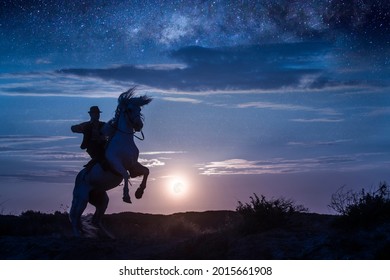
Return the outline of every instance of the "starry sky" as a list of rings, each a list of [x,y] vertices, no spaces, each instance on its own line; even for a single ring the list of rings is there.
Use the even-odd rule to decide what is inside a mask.
[[[141,152],[139,161],[150,168],[151,174],[144,198],[129,205],[121,202],[121,187],[109,191],[110,201],[108,212],[130,211],[165,214],[182,211],[199,211],[221,209],[235,209],[238,200],[247,202],[253,193],[289,198],[317,213],[329,213],[330,196],[342,186],[354,189],[375,187],[382,181],[390,181],[390,125],[390,2],[374,0],[326,0],[200,1],[72,1],[40,0],[22,1],[0,0],[0,213],[19,213],[28,209],[47,212],[67,210],[70,204],[74,179],[77,173],[88,160],[87,154],[79,148],[81,136],[70,132],[71,125],[87,120],[89,106],[98,105],[102,111],[101,120],[106,121],[113,118],[119,94],[136,84],[139,94],[147,94],[154,98],[152,103],[144,107],[146,141],[135,141]],[[171,192],[172,181],[180,178],[183,190]],[[132,180],[133,189],[140,180]]]

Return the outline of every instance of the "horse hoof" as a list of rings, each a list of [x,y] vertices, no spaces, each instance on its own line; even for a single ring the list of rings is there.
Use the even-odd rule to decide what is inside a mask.
[[[124,202],[132,204],[130,203],[132,203],[130,198],[131,197],[127,196],[122,198]]]
[[[135,197],[138,199],[142,198],[144,192],[144,188],[139,187],[136,191],[135,193]]]

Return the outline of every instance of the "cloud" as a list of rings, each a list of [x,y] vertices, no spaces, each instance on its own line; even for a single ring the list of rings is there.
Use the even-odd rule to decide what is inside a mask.
[[[8,173],[0,174],[0,181],[7,180],[15,180],[35,182],[52,183],[70,183],[74,181],[74,179],[78,172],[77,170],[50,170],[46,169],[45,171],[32,171],[16,173]]]
[[[80,122],[80,119],[43,119],[39,120],[40,119],[36,120],[29,120],[25,122],[32,123],[44,123],[49,124],[47,123],[53,124],[51,123],[58,124],[71,123]]]
[[[82,77],[69,74],[65,75],[55,72],[36,72],[32,73],[4,74],[0,74],[0,95],[5,96],[35,96],[39,97],[46,96],[55,96],[97,98],[104,97],[113,97],[117,98],[119,93],[123,92],[124,89],[129,87],[128,82],[126,85],[114,84],[109,81],[93,77]]]
[[[159,155],[163,154],[161,155],[172,154],[182,154],[187,152],[184,151],[152,151],[148,152],[140,152],[140,155]]]
[[[196,104],[202,103],[203,102],[197,99],[190,98],[186,98],[180,97],[182,98],[176,97],[163,97],[162,99],[167,101],[176,102],[180,102]]]
[[[317,108],[306,106],[291,104],[287,104],[268,102],[262,102],[258,101],[260,102],[254,102],[242,103],[237,105],[237,108],[250,108],[269,109],[273,110],[294,111],[300,111],[315,112],[328,115],[338,115],[339,113],[333,109],[331,108]]]
[[[257,161],[251,161],[243,159],[231,159],[217,162],[211,162],[206,164],[202,166],[198,166],[201,175],[248,175],[271,174],[289,173],[304,172],[314,168],[314,167],[319,164],[315,161],[307,159],[300,161],[298,166],[298,161],[294,160],[278,159],[267,160]]]
[[[42,58],[40,58],[36,60],[36,64],[39,64],[37,65],[42,64],[50,64],[53,62],[48,59]]]
[[[45,163],[62,162],[66,163],[73,162],[85,162],[89,160],[90,159],[88,155],[84,152],[65,152],[58,150],[47,151],[43,149],[35,149],[34,152],[27,156],[25,158],[26,161],[31,161]]]
[[[146,158],[139,158],[139,162],[143,165],[150,168],[162,166],[165,166],[165,161],[173,159],[165,157],[165,155],[169,155],[184,154],[187,152],[183,151],[150,151],[148,152],[140,152],[140,155]],[[150,156],[157,156],[157,158],[147,158]]]
[[[386,87],[386,83],[380,83],[375,75],[369,79],[362,73],[367,70],[372,68],[363,54],[357,56],[350,50],[339,49],[336,45],[322,41],[319,42],[283,43],[263,45],[246,45],[230,47],[209,48],[196,46],[184,47],[168,52],[170,63],[158,64],[111,65],[104,68],[71,68],[50,72],[12,74],[0,74],[0,95],[52,96],[87,97],[93,98],[102,97],[117,97],[120,92],[133,85],[140,85],[139,91],[151,91],[158,94],[193,95],[272,93],[300,92],[343,91],[353,92],[381,87]],[[343,71],[345,64],[353,62],[354,73]],[[342,51],[345,59],[336,54]],[[170,101],[180,101],[180,99],[166,99]]]
[[[372,117],[385,116],[390,115],[390,107],[379,107],[377,108],[371,109],[369,112],[364,114],[364,116]]]
[[[380,168],[389,165],[389,161],[383,160],[368,161],[367,158],[374,158],[383,155],[376,153],[364,153],[360,154],[350,154],[297,159],[275,158],[267,160],[230,159],[221,161],[216,161],[197,165],[201,175],[251,175],[274,174],[303,173],[312,171],[353,171]]]
[[[165,164],[165,162],[163,162],[159,159],[146,159],[140,158],[138,159],[139,163],[140,163],[145,166],[149,168],[154,167],[160,166],[164,166]]]
[[[142,69],[161,70],[170,70],[183,69],[187,68],[187,65],[178,63],[172,63],[170,64],[144,64],[134,65],[135,68]],[[122,65],[118,65],[119,67]]]
[[[318,90],[318,89],[350,86],[351,87],[362,85],[358,81],[340,80],[333,78],[326,73],[328,54],[333,49],[328,43],[299,43],[245,46],[225,48],[186,47],[171,52],[171,57],[187,66],[186,68],[164,67],[165,68],[147,67],[143,68],[138,66],[126,65],[103,69],[64,69],[57,72],[59,74],[99,78],[109,81],[129,82],[161,90],[193,91],[246,90],[263,90],[298,89],[303,90],[308,89]]]
[[[331,123],[342,122],[345,120],[343,119],[337,118],[339,119],[331,118],[321,118],[305,119],[299,118],[301,119],[292,119],[290,120],[294,122],[309,123]]]
[[[5,147],[9,147],[18,145],[37,144],[52,142],[61,141],[75,138],[77,137],[61,136],[45,136],[25,135],[1,135],[0,138],[0,146],[4,148]]]
[[[354,141],[351,139],[338,139],[340,140],[326,141],[322,141],[304,142],[297,142],[291,141],[293,142],[288,142],[288,145],[293,146],[311,147],[320,146],[332,146],[339,145],[344,143],[348,143]]]
[[[172,66],[167,65],[143,67],[139,65],[123,65],[109,68],[93,69],[76,68],[59,70],[57,74],[75,76],[86,78],[98,78],[106,81],[138,84],[156,91],[160,91],[192,94],[202,92],[214,93],[223,92],[247,92],[251,91],[264,92],[314,91],[335,90],[354,90],[377,87],[378,83],[359,77],[363,71],[367,70],[369,66],[364,63],[356,64],[356,68],[361,70],[352,75],[348,73],[343,73],[339,70],[344,67],[335,53],[341,52],[334,45],[324,42],[304,42],[300,43],[286,43],[263,45],[253,45],[229,47],[209,48],[195,46],[185,47],[170,52],[171,59],[175,60]],[[352,55],[346,50],[345,56]]]

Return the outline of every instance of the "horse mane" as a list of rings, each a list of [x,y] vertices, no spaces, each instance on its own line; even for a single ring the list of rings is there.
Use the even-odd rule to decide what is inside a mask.
[[[118,105],[116,109],[114,118],[109,122],[116,124],[117,124],[122,109],[126,107],[130,104],[141,107],[148,104],[152,101],[152,98],[146,95],[135,97],[135,94],[136,86],[135,86],[120,94],[118,98]]]

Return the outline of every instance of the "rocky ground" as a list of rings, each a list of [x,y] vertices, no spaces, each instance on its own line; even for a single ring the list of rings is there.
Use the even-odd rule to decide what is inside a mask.
[[[123,213],[106,215],[104,221],[106,228],[117,238],[113,240],[100,236],[99,232],[92,233],[92,237],[74,238],[72,234],[67,214],[58,212],[49,214],[28,211],[19,216],[0,215],[0,259],[111,259],[115,260],[126,259],[273,259],[281,260],[296,259],[390,259],[390,223],[385,223],[367,228],[350,228],[340,225],[338,216],[307,213],[294,214],[281,225],[273,228],[248,232],[244,230],[242,217],[235,211],[216,211],[180,213],[169,215],[158,215],[127,212]]]

